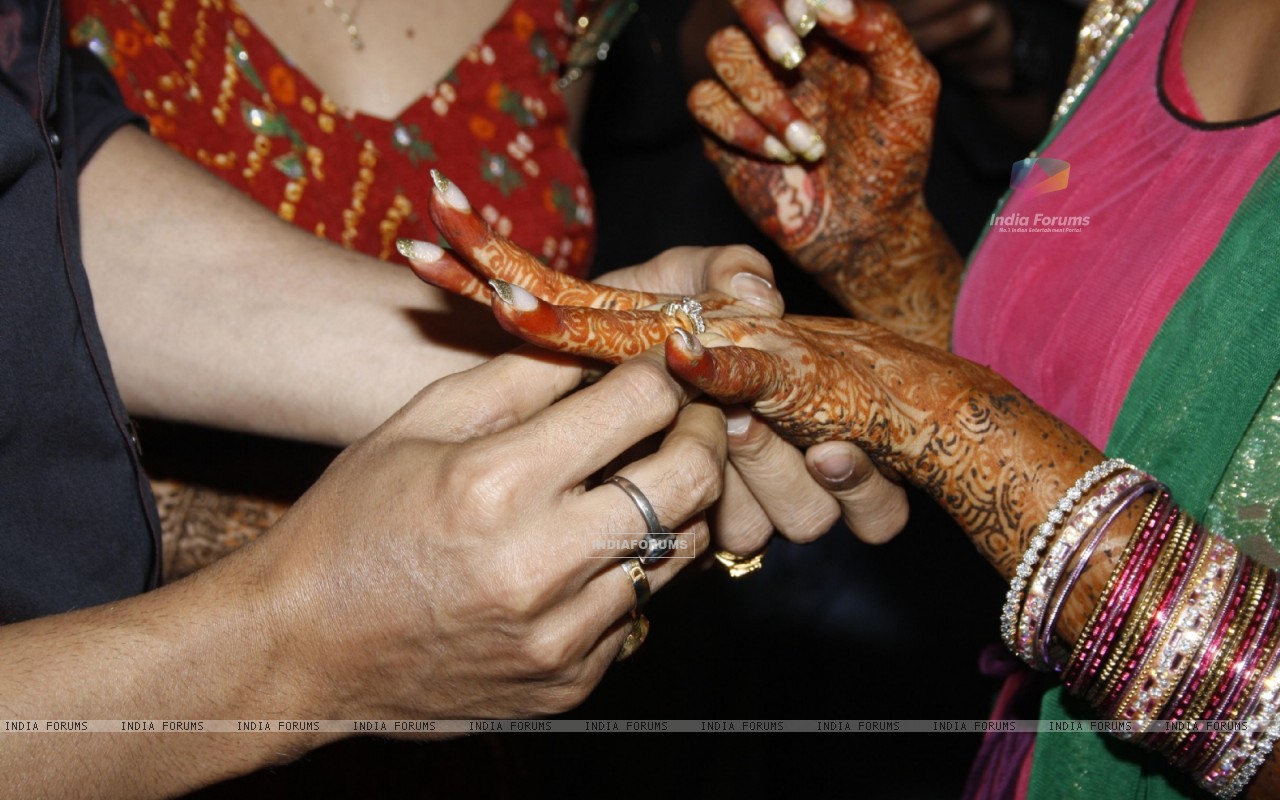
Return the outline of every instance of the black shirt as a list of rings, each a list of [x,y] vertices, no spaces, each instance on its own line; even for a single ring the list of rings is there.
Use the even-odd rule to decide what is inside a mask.
[[[0,624],[121,599],[153,587],[158,579],[158,523],[147,483],[139,466],[132,428],[118,395],[96,319],[79,249],[76,183],[79,167],[118,126],[138,121],[122,104],[112,78],[90,54],[63,51],[59,3],[55,0],[0,0]]]

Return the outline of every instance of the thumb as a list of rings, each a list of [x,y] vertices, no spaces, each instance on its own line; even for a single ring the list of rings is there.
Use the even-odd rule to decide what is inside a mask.
[[[809,448],[805,456],[806,465],[814,479],[838,501],[843,518],[852,532],[863,541],[874,544],[885,543],[901,532],[907,521],[909,511],[905,489],[884,476],[866,453],[852,443],[835,441],[819,444]]]

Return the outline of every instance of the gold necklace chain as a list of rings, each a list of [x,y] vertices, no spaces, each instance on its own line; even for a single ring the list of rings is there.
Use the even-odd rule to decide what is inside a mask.
[[[324,7],[336,14],[344,26],[350,42],[353,49],[360,51],[364,49],[364,42],[360,35],[359,29],[355,21],[355,17],[359,10],[363,0],[357,0],[351,11],[347,11],[338,6],[334,0],[322,0]]]

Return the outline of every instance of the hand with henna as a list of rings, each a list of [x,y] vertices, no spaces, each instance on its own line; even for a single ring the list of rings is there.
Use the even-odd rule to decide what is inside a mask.
[[[708,314],[739,315],[773,319],[783,315],[782,297],[772,288],[769,264],[751,248],[675,248],[647,262],[602,277],[615,286],[587,283],[544,268],[534,257],[496,234],[474,213],[460,190],[437,173],[430,211],[441,232],[466,264],[434,244],[404,240],[397,243],[420,279],[485,304],[491,304],[490,280],[505,302],[493,303],[495,309],[506,308],[505,299],[527,304],[535,295],[559,305],[608,311],[600,327],[580,333],[581,342],[604,360],[614,364],[662,344],[676,323],[654,310],[685,295],[699,295]],[[903,488],[886,477],[863,452],[847,441],[830,441],[802,453],[787,443],[744,407],[726,408],[730,464],[721,501],[708,513],[719,547],[746,557],[762,548],[775,530],[793,541],[810,541],[827,532],[841,515],[858,537],[873,542],[889,540],[905,526],[908,508]],[[603,353],[585,344],[589,338],[612,343]],[[646,328],[644,335],[634,336],[636,324]]]
[[[728,27],[711,37],[706,51],[720,81],[702,81],[691,90],[688,103],[696,119],[708,129],[707,150],[736,199],[753,221],[856,316],[918,341],[945,348],[963,262],[923,203],[923,185],[931,148],[933,122],[939,86],[936,72],[916,47],[908,30],[885,3],[874,0],[828,0],[815,12],[820,28],[808,41],[808,51],[782,48],[788,18],[804,32],[816,20],[798,14],[789,1],[785,18],[773,0],[738,0],[735,4],[746,26],[776,62],[796,68],[794,74],[778,77],[743,30]]]
[[[1065,488],[1102,457],[1078,434],[1043,411],[995,373],[939,349],[915,342],[872,324],[856,320],[779,316],[715,291],[698,296],[701,313],[664,313],[663,304],[677,299],[590,284],[552,271],[489,229],[471,210],[457,187],[441,179],[432,197],[431,217],[465,265],[436,247],[410,254],[416,273],[429,282],[489,303],[481,277],[492,281],[495,316],[504,329],[540,346],[616,364],[661,344],[673,372],[723,403],[744,404],[791,444],[803,448],[834,441],[853,441],[879,463],[926,491],[957,519],[979,549],[1004,575],[1011,572],[1038,524]],[[689,333],[701,318],[705,326],[701,340]]]

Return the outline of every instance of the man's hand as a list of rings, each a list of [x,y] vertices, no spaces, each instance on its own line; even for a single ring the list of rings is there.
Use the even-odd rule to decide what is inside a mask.
[[[725,457],[725,422],[717,407],[689,401],[655,350],[575,393],[583,371],[574,360],[547,354],[510,354],[430,386],[387,423],[346,452],[274,529],[247,547],[176,584],[107,606],[0,627],[0,714],[9,719],[436,719],[540,715],[571,709],[596,684],[628,635],[638,592],[619,561],[630,553],[615,543],[645,529],[633,500],[610,484],[589,489],[583,482],[642,438],[666,430],[659,451],[618,469],[647,495],[663,524],[686,534],[695,554],[709,543],[700,514],[720,493]],[[334,737],[320,734],[212,735],[147,734],[4,735],[0,766],[15,796],[166,797],[296,755]],[[650,588],[658,590],[693,558],[670,558],[647,569]]]

